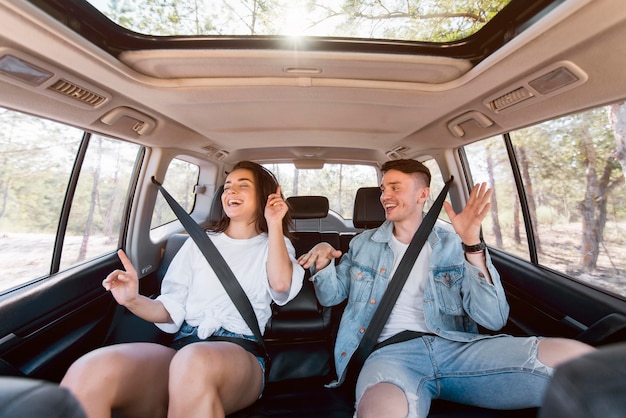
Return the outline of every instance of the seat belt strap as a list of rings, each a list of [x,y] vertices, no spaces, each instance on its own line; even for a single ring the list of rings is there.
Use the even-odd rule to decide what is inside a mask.
[[[265,351],[267,359],[269,355],[259,327],[257,318],[249,299],[231,270],[214,244],[206,233],[153,176],[152,181],[157,187],[169,205],[198,247],[214,271],[229,296],[253,334]]]
[[[358,346],[351,358],[346,369],[345,381],[351,384],[355,383],[364,362],[372,351],[404,285],[415,262],[433,227],[438,217],[452,181],[452,175],[440,193],[414,235],[397,268],[376,310],[373,315],[369,325],[366,329]]]

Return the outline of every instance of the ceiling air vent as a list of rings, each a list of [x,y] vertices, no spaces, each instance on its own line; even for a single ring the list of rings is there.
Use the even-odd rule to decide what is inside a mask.
[[[524,87],[521,87],[517,89],[507,93],[489,102],[489,105],[492,110],[496,112],[500,111],[514,105],[532,97],[534,95]]]
[[[408,149],[408,147],[401,145],[399,145],[386,152],[386,155],[389,159],[394,160],[402,159],[404,155],[404,154]]]
[[[222,160],[226,157],[227,157],[229,153],[225,150],[219,149],[212,145],[209,145],[202,148],[202,149],[206,151],[208,157],[209,156],[210,157],[218,160]]]
[[[75,100],[79,101],[94,108],[100,105],[106,101],[106,97],[102,96],[68,81],[63,79],[60,79],[48,88]]]

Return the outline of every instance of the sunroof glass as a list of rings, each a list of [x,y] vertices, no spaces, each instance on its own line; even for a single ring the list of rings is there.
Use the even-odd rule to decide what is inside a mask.
[[[132,1],[108,0],[87,0],[114,22],[132,31],[152,36],[260,36],[277,35],[330,37],[429,42],[443,43],[461,40],[477,32],[512,0],[293,0],[136,0]]]

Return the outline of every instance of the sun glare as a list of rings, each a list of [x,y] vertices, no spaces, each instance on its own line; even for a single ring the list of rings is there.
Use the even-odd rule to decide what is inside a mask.
[[[284,25],[281,32],[285,35],[296,37],[304,35],[310,23],[308,19],[307,11],[305,7],[301,5],[291,5],[286,8],[284,18]]]

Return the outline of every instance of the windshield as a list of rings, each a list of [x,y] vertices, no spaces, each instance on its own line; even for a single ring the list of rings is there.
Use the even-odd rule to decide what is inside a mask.
[[[105,0],[89,0],[90,3],[114,22],[130,30],[148,35],[163,36],[244,36],[257,35],[261,36],[282,35],[398,40],[443,43],[463,39],[477,32],[508,4],[510,0],[352,0],[192,0],[143,0],[127,1]]]
[[[316,195],[328,197],[330,209],[346,219],[352,219],[354,202],[357,190],[361,187],[367,187],[378,186],[377,170],[374,166],[360,165],[332,164],[325,164],[322,169],[296,169],[292,163],[283,163],[279,164],[262,164],[275,174],[281,186],[282,191],[285,197],[296,196],[307,196]]]

